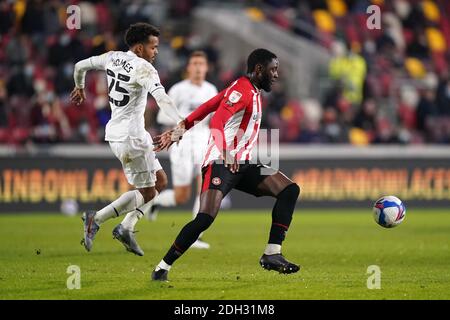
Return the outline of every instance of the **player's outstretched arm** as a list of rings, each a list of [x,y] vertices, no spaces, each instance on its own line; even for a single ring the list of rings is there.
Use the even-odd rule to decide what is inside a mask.
[[[180,122],[183,118],[179,113],[173,101],[170,96],[166,93],[165,88],[161,85],[159,76],[155,68],[149,63],[143,63],[139,68],[136,74],[136,82],[144,89],[153,96],[159,108],[169,117],[176,123]]]
[[[72,91],[70,95],[70,101],[75,104],[78,105],[79,105],[84,102],[85,98],[86,100],[84,89],[75,87]]]
[[[89,59],[82,60],[75,64],[74,69],[74,78],[75,86],[70,95],[70,99],[73,104],[80,105],[86,99],[84,90],[85,82],[85,75],[88,70],[92,69],[92,65]]]
[[[170,130],[166,131],[160,135],[156,136],[153,141],[154,149],[155,152],[158,152],[167,149],[175,142],[179,142],[182,138],[182,136],[185,132],[186,131],[185,126],[185,120],[183,120],[174,128]]]
[[[220,105],[220,104],[224,97],[225,93],[227,89],[224,89],[215,96],[209,100],[202,104],[186,117],[184,121],[185,129],[188,130],[192,127],[197,123],[201,121],[209,114],[216,111]]]
[[[185,119],[178,123],[177,127],[167,131],[155,137],[153,141],[154,151],[158,152],[167,149],[175,142],[179,141],[186,130],[188,130],[194,126],[197,123],[205,118],[209,114],[217,110],[225,94],[226,89],[224,89],[215,96],[201,105],[195,110]]]
[[[162,111],[176,123],[177,123],[183,120],[183,118],[180,114],[173,101],[170,97],[165,91],[163,87],[159,88],[161,89],[155,90],[151,93],[161,111]]]
[[[75,87],[72,91],[70,95],[70,99],[73,104],[80,105],[85,99],[85,94],[84,90],[85,84],[85,78],[87,71],[94,69],[103,70],[109,53],[104,54],[99,56],[94,56],[80,61],[75,64],[74,69],[74,79]]]

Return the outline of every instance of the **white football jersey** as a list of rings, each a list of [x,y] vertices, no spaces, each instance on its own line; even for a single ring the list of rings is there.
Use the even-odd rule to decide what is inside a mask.
[[[153,94],[156,90],[165,89],[160,83],[159,76],[157,70],[147,61],[139,57],[131,51],[126,52],[118,51],[111,51],[101,55],[89,58],[92,68],[106,71],[108,86],[108,93],[110,106],[112,111],[111,118],[106,126],[105,135],[105,141],[124,141],[130,139],[144,139],[146,134],[144,114],[147,103],[147,93]]]
[[[190,113],[202,104],[215,96],[218,92],[215,86],[209,82],[204,81],[200,87],[187,79],[177,83],[170,88],[168,94],[174,102],[179,112],[183,117],[187,117]],[[210,116],[204,119],[190,130],[183,135],[183,139],[198,136],[204,137],[206,134],[206,140],[209,135],[209,122]],[[161,109],[158,114],[157,121],[162,124],[167,125],[177,125]]]

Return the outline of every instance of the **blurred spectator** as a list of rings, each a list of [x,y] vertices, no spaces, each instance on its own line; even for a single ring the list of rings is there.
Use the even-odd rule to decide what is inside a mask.
[[[319,102],[314,99],[306,99],[302,104],[303,114],[301,126],[301,130],[296,141],[303,143],[319,143],[324,142],[322,134],[321,121],[323,114],[323,112]]]
[[[358,128],[363,129],[367,134],[370,141],[373,141],[375,138],[377,126],[377,107],[375,101],[372,99],[367,99],[362,105],[362,107],[356,115],[354,119],[354,126]]]
[[[283,108],[287,105],[287,99],[286,94],[281,82],[277,82],[273,85],[271,94],[266,96],[264,100],[267,107],[263,110],[262,123],[263,126],[269,128],[279,128],[281,120],[282,112]]]
[[[398,138],[398,133],[395,126],[386,118],[379,118],[378,120],[377,118],[376,129],[376,134],[373,140],[373,143],[379,143],[383,144],[390,143],[400,143],[400,140]]]
[[[348,131],[346,127],[339,121],[339,117],[336,109],[328,107],[324,111],[322,122],[324,142],[331,143],[344,143],[348,142]]]
[[[435,102],[435,96],[436,98],[435,92],[433,88],[427,87],[422,90],[417,108],[417,129],[426,133],[428,139],[429,141],[432,137],[433,122],[437,117],[439,113],[438,107]]]
[[[335,46],[335,57],[330,61],[329,72],[330,79],[340,80],[343,85],[343,94],[351,103],[358,104],[362,101],[363,84],[366,76],[366,63],[362,56],[358,55],[359,45],[354,44],[350,47],[344,47],[341,43],[337,42]]]
[[[0,81],[0,129],[3,129],[7,127],[8,125],[8,118],[7,111],[6,100],[7,96],[3,81]]]
[[[25,12],[21,20],[21,31],[26,34],[35,35],[40,35],[44,33],[45,29],[45,12],[51,7],[47,6],[44,6],[44,0],[28,0],[25,7]]]
[[[6,61],[11,65],[17,65],[21,66],[25,65],[25,63],[31,59],[32,44],[29,38],[25,35],[17,35],[16,37],[12,37],[7,43],[5,51],[6,55]]]
[[[10,96],[15,96],[15,95],[19,96],[23,95],[24,96],[30,97],[34,94],[34,90],[32,80],[33,72],[34,68],[33,64],[29,63],[24,67],[14,66],[10,69],[11,73],[7,85],[7,90]]]
[[[15,17],[15,13],[12,9],[12,3],[11,3],[7,1],[1,1],[0,4],[0,34],[5,34],[12,30],[14,23]]]
[[[429,53],[426,37],[425,32],[424,34],[424,29],[419,30],[416,26],[416,29],[413,34],[413,37],[408,46],[406,52],[408,56],[414,57],[420,59],[425,59],[428,57]]]
[[[334,86],[330,90],[326,96],[323,105],[326,108],[330,107],[336,109],[339,113],[343,113],[350,112],[351,107],[351,103],[344,94],[344,86],[343,81],[339,80],[334,83]]]
[[[49,143],[65,141],[70,137],[70,129],[69,124],[61,106],[59,99],[55,98],[52,96],[47,97],[41,93],[31,110],[30,119],[31,125],[33,126],[32,137],[33,142],[42,143]]]
[[[436,98],[436,102],[438,110],[438,113],[442,116],[450,117],[450,79],[448,71],[446,74],[442,75],[442,77],[440,81],[437,89]]]

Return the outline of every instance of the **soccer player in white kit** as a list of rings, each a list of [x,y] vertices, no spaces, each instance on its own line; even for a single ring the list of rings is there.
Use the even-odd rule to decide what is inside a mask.
[[[123,194],[119,198],[99,211],[88,211],[83,214],[84,228],[84,245],[87,251],[91,250],[95,236],[101,224],[107,220],[122,215],[126,215],[122,223],[116,226],[113,231],[113,236],[121,242],[127,250],[141,256],[145,254],[134,239],[134,227],[157,193],[158,189],[162,189],[167,182],[167,178],[154,154],[151,135],[145,130],[144,114],[147,103],[147,93],[151,94],[159,106],[173,121],[178,123],[182,118],[172,100],[166,93],[164,88],[160,83],[158,73],[151,63],[155,60],[158,52],[159,30],[153,26],[146,23],[137,23],[130,26],[125,35],[125,41],[129,48],[128,52],[116,51],[111,51],[99,56],[94,56],[76,63],[74,70],[75,87],[71,94],[71,100],[78,105],[85,100],[84,85],[86,71],[94,69],[106,71],[108,83],[108,93],[112,114],[105,131],[105,140],[109,142],[112,151],[121,162],[127,181],[136,188]]]
[[[199,199],[201,179],[201,168],[209,137],[209,116],[195,126],[192,131],[187,132],[183,135],[183,139],[177,144],[172,145],[169,150],[170,156],[173,189],[163,190],[155,199],[148,213],[149,220],[155,220],[159,207],[170,207],[183,204],[190,200],[193,183],[197,184],[196,197],[193,208],[193,213],[194,219],[198,212],[199,206]],[[208,64],[207,55],[202,51],[194,51],[190,56],[186,68],[187,74],[187,78],[177,83],[168,91],[168,95],[172,98],[180,113],[184,118],[188,115],[200,105],[216,95],[218,92],[215,86],[209,82],[205,80],[208,70]],[[164,112],[159,111],[157,121],[161,124],[172,127],[178,124],[174,121]],[[191,247],[202,249],[209,249],[209,244],[199,239]]]

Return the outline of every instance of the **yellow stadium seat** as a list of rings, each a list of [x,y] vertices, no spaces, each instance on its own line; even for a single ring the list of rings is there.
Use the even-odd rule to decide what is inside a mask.
[[[349,134],[349,140],[351,144],[361,146],[365,146],[369,144],[370,143],[369,138],[366,132],[363,130],[359,128],[351,128]]]
[[[426,69],[420,60],[416,58],[412,58],[410,57],[405,60],[405,67],[412,78],[418,79],[423,78],[426,74]]]
[[[438,22],[440,19],[440,13],[439,9],[436,4],[432,1],[428,0],[424,0],[422,4],[423,12],[426,18],[431,21],[436,22]]]
[[[372,2],[371,0],[372,4],[381,6],[382,5],[384,4],[384,0],[372,0]]]
[[[429,47],[433,52],[442,52],[446,51],[446,44],[444,36],[441,31],[435,28],[427,28],[426,31],[426,35]]]
[[[293,110],[288,106],[290,105],[287,105],[283,107],[281,111],[281,118],[285,121],[287,121],[291,119],[294,115]]]
[[[264,14],[259,8],[255,7],[251,7],[246,10],[246,12],[247,16],[252,20],[258,22],[262,21],[265,19],[265,15]]]
[[[181,48],[184,44],[184,37],[180,36],[176,36],[172,38],[171,42],[171,46],[173,49],[177,49]]]
[[[95,46],[100,46],[104,41],[104,37],[101,35],[97,35],[92,38],[92,45]]]
[[[334,33],[336,29],[335,23],[333,18],[328,11],[324,10],[315,10],[313,13],[314,19],[317,26],[320,30],[326,32],[330,33]]]
[[[338,17],[344,17],[347,12],[347,8],[346,3],[342,0],[327,0],[327,5],[329,10],[333,16]]]

